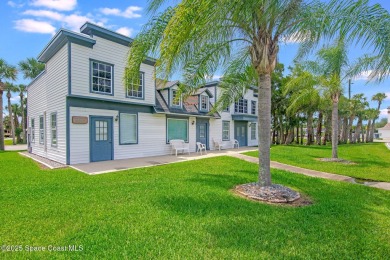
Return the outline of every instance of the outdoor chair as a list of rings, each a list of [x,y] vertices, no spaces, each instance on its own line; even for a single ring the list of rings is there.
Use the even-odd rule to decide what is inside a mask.
[[[206,145],[201,143],[202,142],[196,142],[197,148],[197,152],[200,152],[201,156],[202,154],[202,149],[207,155],[206,149]]]
[[[189,149],[189,145],[187,142],[186,144],[184,140],[177,139],[173,139],[175,140],[170,140],[171,150],[171,154],[172,154],[174,150],[175,152],[176,157],[179,151],[180,152],[185,153],[183,152],[187,151],[189,155],[190,153]]]
[[[238,140],[234,139],[233,142],[233,148],[237,148],[238,149],[239,148],[239,144]]]
[[[218,149],[220,151],[223,147],[224,149],[224,146],[222,142],[223,141],[218,140],[214,140],[213,138],[214,149]]]

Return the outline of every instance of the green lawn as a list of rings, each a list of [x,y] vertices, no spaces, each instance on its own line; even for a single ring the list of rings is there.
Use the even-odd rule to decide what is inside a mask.
[[[386,148],[383,143],[372,143],[368,144],[339,145],[339,158],[352,161],[356,163],[356,165],[345,164],[330,162],[322,162],[315,159],[320,158],[331,158],[331,146],[297,146],[293,145],[285,146],[272,146],[271,153],[271,160],[300,167],[332,173],[365,179],[390,182],[390,150]],[[249,152],[244,154],[256,157],[258,156],[258,152]]]
[[[88,176],[72,169],[42,170],[32,161],[13,152],[2,152],[0,156],[0,197],[1,203],[0,226],[0,240],[2,245],[49,246],[82,245],[84,250],[80,252],[0,252],[0,258],[50,259],[55,258],[109,258],[148,259],[159,258],[220,259],[243,258],[247,259],[300,258],[361,259],[386,259],[390,254],[390,192],[354,184],[331,181],[273,170],[273,181],[294,188],[314,199],[314,205],[297,208],[269,205],[249,201],[235,195],[230,191],[235,185],[255,181],[257,177],[257,165],[229,157],[221,157],[93,176]]]

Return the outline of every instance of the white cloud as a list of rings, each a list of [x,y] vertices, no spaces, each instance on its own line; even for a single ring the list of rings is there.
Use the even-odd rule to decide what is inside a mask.
[[[98,24],[98,25],[103,26],[103,22],[96,22],[88,15],[86,16],[75,13],[69,15],[65,15],[61,13],[53,11],[45,10],[27,10],[22,14],[41,18],[47,18],[56,21],[61,22],[63,27],[65,27],[78,32],[81,26],[87,21]]]
[[[20,102],[20,96],[13,96],[15,97],[11,97],[10,100],[13,104],[14,103]]]
[[[380,111],[380,115],[384,116],[388,115],[388,109],[381,109]]]
[[[372,72],[372,70],[366,70],[368,71],[364,71],[362,72],[353,79],[357,81],[361,80],[364,81],[370,80],[370,75]]]
[[[303,42],[308,39],[309,39],[309,35],[303,35],[296,33],[294,33],[294,34],[282,36],[280,40],[284,43],[287,44],[298,44]]]
[[[86,22],[88,21],[93,23],[97,23],[94,20],[89,18],[89,17],[76,14],[70,14],[72,15],[65,16],[63,19],[63,21],[67,27],[74,31],[79,31],[80,27]]]
[[[141,11],[142,9],[141,7],[135,6],[130,6],[123,11],[117,8],[101,8],[100,10],[103,14],[107,15],[111,15],[123,17],[128,18],[140,18],[141,16],[141,14],[135,12]]]
[[[131,36],[134,30],[131,28],[126,27],[122,27],[118,29],[117,28],[116,32],[129,37]]]
[[[386,96],[385,100],[390,100],[390,92],[386,92],[385,94]]]
[[[32,19],[23,19],[19,20],[15,20],[15,28],[18,30],[26,32],[35,33],[50,34],[54,35],[56,30],[54,26],[53,26],[48,22],[41,21],[37,21]]]
[[[31,4],[31,5],[36,6],[41,6],[46,7],[52,9],[64,11],[69,11],[73,10],[76,6],[77,4],[77,0],[33,0]]]
[[[13,1],[8,1],[7,4],[8,5],[11,7],[16,8],[14,7],[19,8],[24,6],[24,4],[19,4]]]
[[[21,14],[25,15],[29,15],[39,17],[44,17],[59,21],[63,19],[64,16],[63,15],[59,13],[54,11],[44,10],[27,10]]]

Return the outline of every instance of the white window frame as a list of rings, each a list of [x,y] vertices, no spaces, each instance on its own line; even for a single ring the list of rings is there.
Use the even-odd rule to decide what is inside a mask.
[[[179,96],[181,97],[177,100],[175,100],[175,96],[178,91],[177,89],[173,89],[172,87],[171,92],[171,106],[178,107],[182,107],[182,96]],[[179,103],[174,103],[177,102]]]
[[[251,113],[252,115],[256,115],[257,102],[253,100],[251,102]]]
[[[242,114],[247,114],[248,112],[248,100],[243,98],[241,98],[236,102],[235,103],[235,113]]]
[[[50,121],[51,137],[51,146],[53,147],[57,147],[58,142],[58,138],[57,123],[57,113],[55,112],[50,114]],[[55,126],[53,126],[53,116],[55,116]],[[55,141],[53,137],[53,132],[55,132],[55,137],[56,135]]]
[[[90,60],[90,83],[91,81],[90,91],[93,93],[109,95],[113,95],[114,79],[114,66],[111,64],[95,60]],[[94,82],[93,84],[94,78],[98,78],[97,79],[99,83],[99,79],[104,80],[110,80],[110,92],[100,91],[98,86],[98,90],[94,90]],[[101,64],[105,66],[110,66],[110,79],[104,77],[100,77],[99,72],[100,71],[99,66]],[[94,63],[96,63],[98,68],[97,70],[98,72],[98,76],[94,76],[93,74],[94,70]],[[105,73],[107,72],[105,71],[104,71]]]
[[[30,123],[31,129],[31,143],[35,143],[35,118],[31,118],[30,121],[31,119]]]
[[[209,111],[209,96],[205,95],[200,95],[200,111]],[[207,105],[206,106],[206,108],[203,108],[203,104]]]
[[[45,144],[45,134],[44,127],[45,123],[44,120],[44,116],[42,115],[40,116],[39,117],[39,144]],[[42,119],[42,124],[41,122]]]
[[[229,141],[230,139],[230,121],[224,121],[226,120],[222,121],[222,141]],[[228,139],[224,138],[224,132],[227,132]],[[225,123],[229,123],[227,124],[228,128],[226,129],[224,129],[225,125]]]
[[[257,138],[257,130],[256,132],[257,128],[257,124],[255,123],[251,123],[251,140],[256,140]]]
[[[139,99],[144,99],[145,91],[145,77],[144,72],[140,72],[140,82],[137,84],[133,82],[130,86],[127,87],[126,93],[126,97],[130,98]],[[141,88],[141,96],[138,95],[139,94],[139,90],[133,90],[135,89],[139,89],[140,86]],[[130,95],[129,93],[131,90],[132,94]],[[136,91],[137,95],[134,95],[134,94]]]
[[[119,144],[122,145],[138,144],[138,115],[133,113],[120,113],[119,116]],[[122,115],[127,115],[134,116],[135,118],[135,124],[134,128],[135,132],[135,141],[123,142],[122,139],[122,135],[123,131],[121,129]]]

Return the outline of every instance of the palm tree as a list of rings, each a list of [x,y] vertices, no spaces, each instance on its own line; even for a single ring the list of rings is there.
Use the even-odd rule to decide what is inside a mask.
[[[316,53],[317,59],[316,61],[308,61],[304,63],[304,66],[311,72],[316,75],[318,84],[323,88],[326,96],[328,96],[332,103],[332,139],[331,137],[332,145],[332,159],[338,159],[339,124],[338,109],[339,111],[339,101],[343,91],[342,84],[343,74],[348,65],[347,49],[343,38],[339,38],[333,45],[322,48]]]
[[[303,42],[301,54],[306,54],[320,43],[324,36],[332,37],[337,34],[344,35],[349,41],[353,41],[358,37],[361,45],[373,45],[379,54],[386,54],[390,32],[387,25],[387,11],[377,5],[368,7],[368,0],[355,1],[351,0],[330,0],[327,4],[316,0],[308,2],[301,0],[257,0],[235,1],[228,0],[204,1],[183,0],[178,4],[173,4],[149,21],[133,41],[128,59],[125,81],[126,85],[139,78],[140,64],[151,54],[157,56],[156,71],[157,75],[167,80],[175,71],[182,71],[185,83],[180,90],[185,94],[192,93],[205,83],[205,79],[220,69],[227,75],[245,71],[249,64],[252,74],[256,74],[258,93],[259,186],[271,186],[270,163],[271,97],[271,76],[276,64],[280,42],[292,40]],[[167,0],[150,0],[149,11],[154,13],[167,3]],[[222,93],[220,100],[225,98],[230,99],[228,90],[227,94]]]
[[[8,64],[2,59],[0,59],[0,151],[4,150],[4,137],[3,110],[3,93],[5,89],[5,82],[2,81],[4,80],[16,80],[17,75],[17,71],[15,67]]]
[[[366,110],[366,114],[368,121],[367,126],[366,143],[374,141],[372,140],[371,139],[371,135],[373,138],[374,132],[373,134],[374,128],[372,125],[374,124],[376,118],[378,118],[380,112],[376,109],[372,108],[370,108]]]
[[[25,99],[24,99],[26,91],[26,85],[20,84],[16,86],[17,90],[19,93],[20,101],[20,105],[22,120],[22,132],[21,137],[23,141],[23,143],[26,143],[26,137],[25,139],[26,133],[26,120],[25,116],[24,103]]]
[[[25,60],[18,63],[20,71],[23,73],[25,79],[33,79],[37,77],[45,68],[45,64],[39,62],[34,58],[28,58]]]
[[[9,117],[11,128],[11,132],[13,140],[13,145],[16,145],[15,127],[14,120],[11,103],[12,94],[10,93],[14,92],[18,91],[17,90],[16,86],[11,83],[7,82],[4,85],[4,91],[8,92],[7,93],[6,95],[8,102],[8,104],[7,109],[9,113]]]
[[[318,83],[317,79],[314,75],[307,71],[303,71],[300,66],[296,66],[293,70],[292,77],[285,87],[284,92],[284,96],[291,92],[291,101],[288,107],[287,112],[290,114],[295,114],[299,112],[304,112],[307,116],[307,140],[306,145],[311,145],[313,141],[313,118],[314,114],[318,109],[321,99],[319,90],[317,87]]]
[[[368,103],[364,94],[356,94],[357,99],[359,100],[358,105],[356,112],[356,116],[358,120],[357,123],[355,131],[354,142],[360,143],[361,141],[361,134],[363,126],[363,121],[365,118],[366,114],[366,110],[369,104]]]
[[[385,93],[377,93],[370,99],[373,101],[377,101],[378,103],[377,111],[379,112],[381,107],[381,105],[384,99],[388,98],[387,97]],[[369,141],[371,141],[372,142],[374,138],[375,124],[375,122],[379,115],[378,113],[378,116],[375,118],[373,120],[370,131]]]

